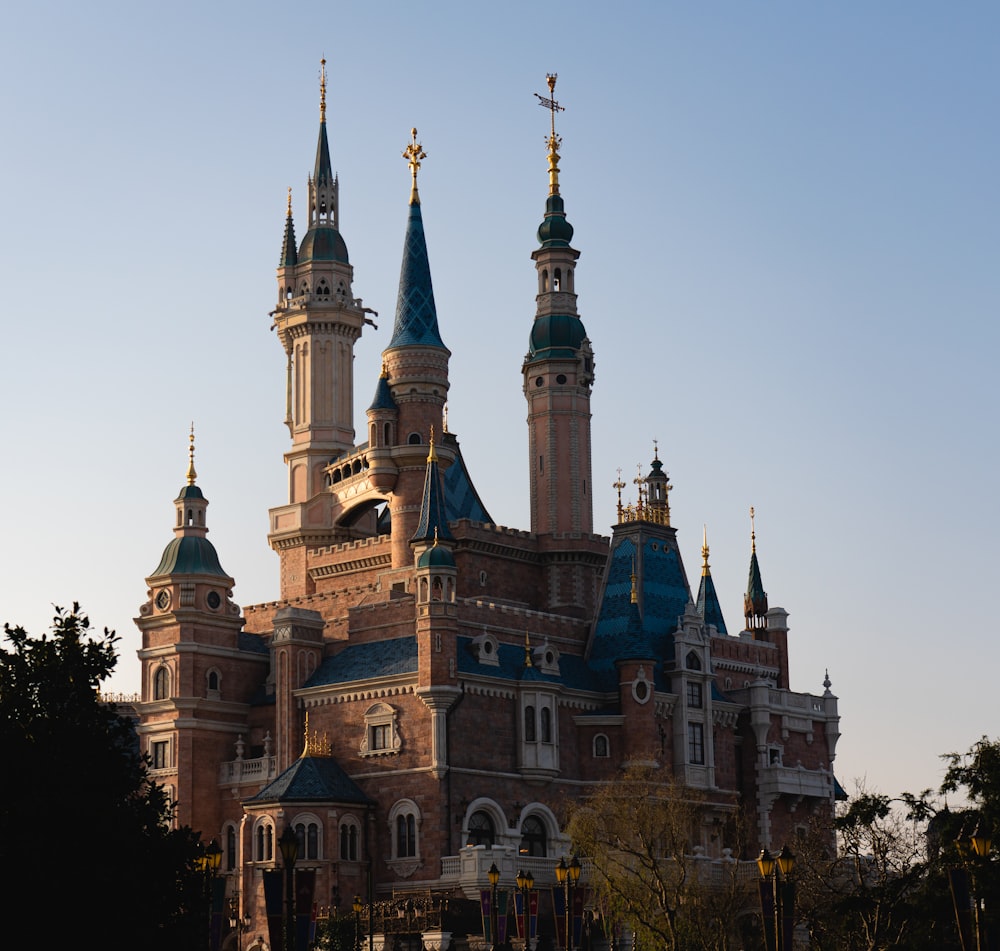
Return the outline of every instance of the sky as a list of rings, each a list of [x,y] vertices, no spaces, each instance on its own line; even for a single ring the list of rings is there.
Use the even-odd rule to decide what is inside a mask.
[[[690,578],[697,579],[703,530],[729,631],[740,630],[749,559],[751,505],[764,588],[789,615],[792,689],[821,694],[827,671],[843,717],[835,771],[845,789],[859,782],[890,795],[939,785],[944,754],[997,734],[997,673],[998,401],[1000,5],[988,3],[574,3],[197,3],[40,2],[6,10],[0,38],[0,278],[8,290],[2,360],[4,543],[0,548],[0,618],[41,634],[57,606],[80,602],[95,624],[117,630],[121,655],[112,690],[139,689],[137,611],[173,525],[173,501],[185,479],[189,429],[195,424],[197,481],[209,500],[210,537],[243,605],[278,597],[278,558],[266,545],[268,508],[285,503],[284,355],[270,327],[288,186],[301,238],[317,133],[320,58],[327,58],[329,134],[356,294],[380,315],[355,347],[356,424],[362,433],[394,313],[410,179],[402,153],[415,126],[426,153],[419,185],[442,337],[451,351],[449,420],[481,496],[497,524],[528,527],[526,407],[520,371],[534,310],[533,251],[547,191],[545,77],[557,72],[562,193],[576,234],[578,307],[594,346],[593,463],[595,526],[610,532],[619,468],[627,484],[657,451],[672,481],[672,518]]]

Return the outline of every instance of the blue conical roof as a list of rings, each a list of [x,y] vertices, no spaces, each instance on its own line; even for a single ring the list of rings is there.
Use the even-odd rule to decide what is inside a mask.
[[[411,201],[404,245],[395,321],[392,338],[387,348],[403,346],[430,346],[446,349],[439,332],[420,204]]]
[[[710,573],[704,573],[701,578],[696,607],[706,624],[714,626],[720,635],[728,634],[713,579]]]
[[[428,456],[425,475],[425,482],[418,525],[411,542],[436,542],[440,540],[452,540],[453,536],[448,525],[447,517],[437,458],[432,441]]]

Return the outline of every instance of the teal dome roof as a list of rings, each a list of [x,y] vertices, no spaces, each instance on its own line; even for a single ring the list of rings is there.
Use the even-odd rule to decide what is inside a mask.
[[[349,263],[348,252],[345,241],[337,230],[331,226],[319,226],[309,230],[303,239],[298,252],[299,263],[311,261],[335,261],[343,263]]]
[[[150,577],[174,574],[191,574],[214,575],[228,580],[228,576],[221,566],[216,550],[210,541],[201,536],[189,535],[175,538],[165,547],[160,563]]]
[[[545,217],[538,229],[537,236],[540,243],[543,247],[561,246],[568,246],[573,237],[574,231],[573,227],[565,218],[563,198],[558,194],[549,196],[546,202],[546,208]]]
[[[547,315],[534,320],[529,339],[529,357],[576,356],[586,336],[584,325],[578,317],[571,315]]]
[[[192,484],[188,484],[182,488],[178,496],[178,500],[185,499],[204,499],[204,496],[200,488],[196,485]]]
[[[439,567],[456,568],[455,559],[449,549],[436,544],[425,551],[418,557],[417,568],[435,568]]]

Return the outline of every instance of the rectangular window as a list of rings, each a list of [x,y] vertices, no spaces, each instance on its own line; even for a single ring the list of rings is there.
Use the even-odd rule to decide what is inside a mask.
[[[151,749],[152,769],[164,769],[168,767],[168,741],[156,741],[151,744]]]
[[[704,727],[702,723],[688,723],[688,757],[689,763],[696,765],[704,765],[705,761],[704,740]]]
[[[370,749],[375,750],[384,750],[389,749],[390,741],[390,724],[380,724],[371,726]]]
[[[702,693],[702,684],[697,682],[687,681],[687,703],[690,708],[701,708],[703,704]]]

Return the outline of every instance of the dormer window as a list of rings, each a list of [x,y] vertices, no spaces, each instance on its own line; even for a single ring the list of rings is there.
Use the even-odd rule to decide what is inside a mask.
[[[487,633],[483,633],[472,640],[470,647],[473,654],[479,663],[491,666],[499,666],[499,652],[497,639],[491,634]]]

